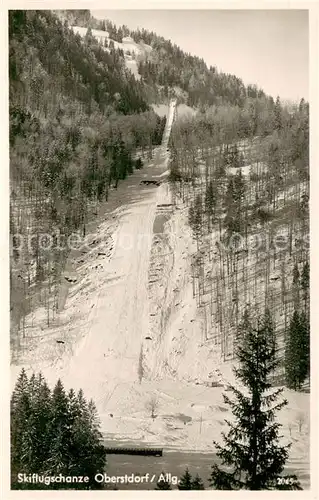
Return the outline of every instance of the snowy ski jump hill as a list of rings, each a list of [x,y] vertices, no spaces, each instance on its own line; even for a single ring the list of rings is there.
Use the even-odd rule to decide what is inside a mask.
[[[60,376],[66,388],[83,389],[85,396],[94,400],[98,408],[104,436],[117,441],[132,440],[160,446],[196,451],[214,451],[213,440],[219,440],[225,424],[224,417],[231,419],[222,397],[226,384],[234,381],[231,363],[223,363],[219,352],[213,342],[205,341],[203,323],[192,295],[190,257],[194,243],[187,222],[187,210],[181,206],[173,207],[170,189],[167,180],[169,156],[168,144],[176,110],[176,100],[170,101],[162,143],[150,162],[123,182],[109,200],[110,210],[101,220],[87,251],[72,263],[74,280],[65,303],[64,309],[50,327],[45,327],[45,313],[42,309],[25,321],[28,332],[28,343],[12,366],[12,382],[23,366],[30,371],[41,371],[52,386]],[[309,395],[285,390],[289,404],[280,414],[285,442],[292,441],[289,465],[301,476],[309,471]],[[153,178],[160,181],[160,187],[141,185],[142,180]],[[151,418],[148,407],[153,400],[156,410],[156,418]],[[122,201],[116,206],[115,197]]]

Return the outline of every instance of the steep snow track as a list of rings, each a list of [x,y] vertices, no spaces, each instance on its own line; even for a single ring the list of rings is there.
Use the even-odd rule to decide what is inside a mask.
[[[80,387],[94,398],[102,412],[111,394],[120,383],[133,382],[138,379],[138,371],[139,357],[143,340],[149,333],[148,286],[148,273],[156,208],[167,188],[164,184],[159,187],[148,187],[144,196],[130,204],[120,218],[117,230],[113,237],[115,244],[112,258],[105,270],[111,279],[99,290],[88,332],[76,349],[64,372],[64,377],[70,386]],[[167,168],[167,146],[174,117],[175,102],[171,101],[170,107],[162,145],[157,152],[151,174],[162,174]],[[97,282],[96,289],[100,288]]]

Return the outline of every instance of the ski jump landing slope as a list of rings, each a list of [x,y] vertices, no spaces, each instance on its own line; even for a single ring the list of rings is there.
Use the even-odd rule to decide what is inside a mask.
[[[87,398],[93,398],[100,412],[106,411],[108,400],[117,387],[124,383],[135,383],[138,379],[139,362],[143,341],[149,332],[148,293],[147,289],[150,254],[152,244],[153,226],[157,204],[161,202],[162,195],[167,196],[168,187],[164,184],[159,187],[138,185],[129,203],[119,210],[116,231],[112,234],[113,244],[112,258],[94,276],[89,298],[80,312],[71,319],[74,329],[78,321],[81,330],[78,341],[50,366],[45,367],[37,366],[52,383],[60,377],[66,388],[82,389]],[[168,155],[167,148],[175,113],[176,101],[172,100],[169,105],[169,109],[161,146],[157,149],[152,163],[141,171],[144,177],[162,180],[161,176],[168,169]],[[81,325],[80,318],[87,315],[85,326]]]

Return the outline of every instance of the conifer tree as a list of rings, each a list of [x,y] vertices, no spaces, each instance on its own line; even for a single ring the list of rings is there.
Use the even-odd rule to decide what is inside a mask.
[[[208,217],[208,226],[209,232],[211,228],[212,216],[214,215],[216,207],[216,194],[212,181],[210,181],[207,186],[206,188],[205,199],[205,210]]]
[[[191,485],[191,489],[194,490],[204,490],[205,488],[202,480],[198,474],[197,474],[193,480]]]
[[[277,96],[274,108],[274,117],[275,127],[277,130],[281,130],[282,126],[282,109],[280,100],[279,96]]]
[[[235,341],[236,345],[241,345],[248,330],[249,330],[251,326],[249,312],[248,308],[245,308],[244,313],[243,313],[241,322],[239,323],[237,331],[235,335]]]
[[[241,169],[235,174],[234,179],[234,191],[233,196],[234,200],[238,203],[242,203],[241,202],[244,196],[245,190],[245,183]]]
[[[140,157],[136,160],[135,165],[135,167],[138,171],[139,170],[143,167],[143,163]]]
[[[175,150],[172,150],[172,158],[171,162],[170,167],[169,181],[172,183],[176,182],[180,182],[182,179],[182,177],[178,162],[176,156],[174,153]]]
[[[68,475],[66,474],[69,469],[69,457],[68,448],[71,441],[71,422],[68,404],[68,400],[61,380],[59,379],[54,388],[52,395],[52,410],[49,434],[50,432],[51,444],[50,446],[51,452],[46,464],[49,472],[52,473]]]
[[[225,199],[226,210],[225,225],[227,229],[227,233],[230,238],[233,233],[240,233],[242,229],[242,203],[245,191],[245,184],[241,170],[235,175],[232,175],[229,177]]]
[[[88,485],[92,489],[102,489],[101,483],[96,483],[94,477],[97,472],[103,472],[105,465],[105,448],[101,443],[102,435],[99,429],[100,424],[95,404],[91,399],[88,404],[83,396],[83,392],[79,391],[77,402],[78,413],[72,427],[73,431],[73,445],[72,449],[76,450],[75,454],[72,453],[72,462],[77,469],[76,475],[88,475],[90,479]]]
[[[88,45],[92,45],[93,41],[93,36],[91,27],[89,26],[87,29],[87,30],[86,34],[84,38],[86,44],[87,43]]]
[[[27,427],[25,430],[29,437],[29,444],[26,443],[28,451],[32,456],[31,460],[32,466],[35,470],[40,470],[47,457],[47,452],[48,448],[51,444],[51,440],[49,438],[49,424],[51,420],[52,413],[51,400],[51,392],[44,378],[40,372],[37,376],[33,374],[29,382],[31,403],[31,412]]]
[[[189,223],[193,232],[197,242],[201,234],[202,228],[202,217],[203,213],[202,206],[202,200],[201,195],[197,195],[195,199],[194,205],[192,205],[189,209]]]
[[[26,425],[26,423],[30,417],[31,411],[31,403],[29,393],[29,388],[28,379],[25,370],[22,369],[13,392],[11,399],[11,480],[14,484],[18,472],[26,472],[26,470],[22,454],[22,450],[24,443],[24,436]]]
[[[286,335],[285,356],[285,371],[286,381],[287,387],[292,388],[295,390],[299,387],[298,366],[299,353],[298,349],[300,329],[300,321],[299,314],[297,310],[295,310],[291,319],[287,336]]]
[[[178,485],[178,489],[181,490],[191,490],[192,488],[192,477],[187,467],[185,471],[185,472],[180,478],[179,484]]]
[[[227,189],[226,193],[225,202],[226,206],[227,206],[233,203],[235,199],[235,185],[234,176],[232,175],[231,174],[228,178]]]
[[[302,337],[301,344],[302,350],[301,363],[302,367],[301,368],[301,375],[305,380],[310,374],[310,324],[309,311],[303,310],[300,315],[301,331],[301,339]]]
[[[309,299],[309,293],[310,273],[310,268],[308,260],[304,265],[302,270],[301,277],[301,287],[303,291],[304,307],[306,309],[308,305]]]
[[[223,164],[225,167],[229,167],[231,164],[231,156],[230,154],[228,145],[226,143],[226,146],[223,151],[222,160]]]
[[[247,329],[236,352],[238,359],[239,367],[234,369],[235,377],[245,388],[245,393],[232,385],[228,386],[236,398],[232,400],[224,394],[225,403],[230,406],[235,419],[234,423],[227,422],[230,428],[228,435],[223,434],[224,446],[216,443],[217,455],[222,461],[222,469],[214,463],[210,479],[210,483],[213,488],[228,490],[238,489],[259,490],[276,489],[276,479],[283,471],[288,455],[289,446],[279,446],[279,430],[280,426],[275,420],[276,413],[287,404],[286,400],[274,404],[281,394],[282,389],[275,390],[270,392],[271,386],[270,377],[279,362],[275,358],[276,353],[273,332],[269,331],[271,324],[268,312],[261,320],[257,322],[257,327],[250,321],[248,325],[246,320]]]
[[[101,489],[103,484],[94,482],[95,473],[104,471],[106,463],[106,451],[101,442],[102,436],[99,429],[99,422],[95,405],[91,400],[88,405],[81,390],[77,396],[72,389],[66,394],[61,381],[57,382],[52,394],[43,376],[33,374],[29,381],[23,369],[17,381],[11,400],[11,484],[13,489],[65,489],[69,488],[84,489]],[[41,483],[27,484],[17,482],[17,473],[55,475],[86,475],[90,477],[89,483],[56,483],[46,486]]]
[[[296,390],[300,390],[303,383],[309,374],[310,368],[310,328],[308,314],[304,310],[301,314],[295,309],[290,322],[289,329],[286,337],[285,354],[285,363],[286,383],[288,387]]]
[[[293,270],[293,298],[295,310],[299,308],[300,297],[299,295],[300,279],[300,275],[297,262],[295,264]]]

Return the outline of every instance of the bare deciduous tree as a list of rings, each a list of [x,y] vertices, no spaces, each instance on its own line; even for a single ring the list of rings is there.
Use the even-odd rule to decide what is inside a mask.
[[[288,424],[288,428],[290,436],[291,438],[292,432],[292,424],[290,421]]]
[[[156,396],[152,396],[148,402],[147,400],[145,407],[147,411],[151,413],[151,417],[153,420],[156,416],[156,413],[155,413],[159,406],[159,404],[158,400]]]

